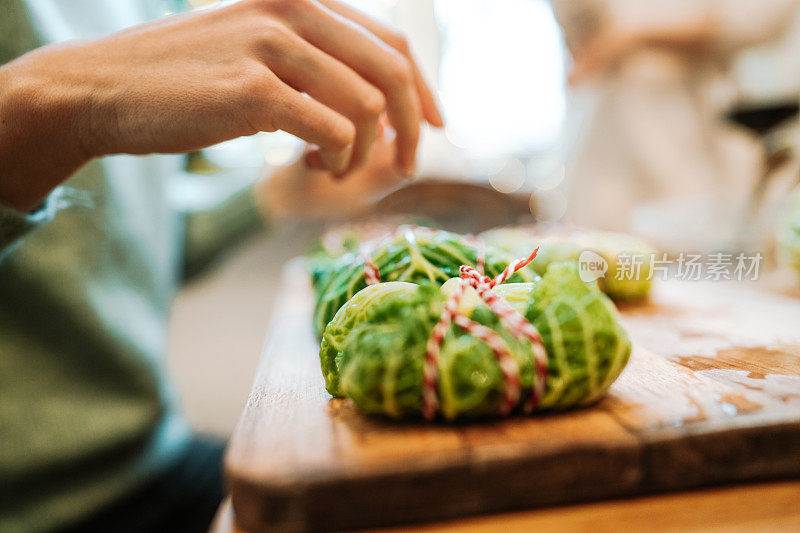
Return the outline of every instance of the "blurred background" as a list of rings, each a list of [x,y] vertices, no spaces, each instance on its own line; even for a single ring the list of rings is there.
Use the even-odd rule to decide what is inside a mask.
[[[797,120],[800,78],[800,0],[675,0],[668,2],[617,0],[354,0],[350,3],[404,29],[430,81],[437,87],[447,126],[441,131],[425,130],[419,154],[418,177],[380,202],[377,211],[424,215],[453,230],[470,231],[532,220],[629,232],[643,237],[664,251],[770,251],[774,246],[775,226],[790,206],[799,179]],[[208,269],[193,276],[174,305],[168,363],[182,394],[186,414],[197,429],[227,435],[232,430],[246,400],[262,346],[281,270],[288,259],[305,253],[323,228],[323,224],[294,222],[252,232]],[[186,212],[221,202],[252,183],[263,173],[289,163],[301,154],[304,145],[287,134],[273,133],[239,139],[186,156],[171,185],[171,199]],[[74,25],[48,25],[54,41],[86,36],[93,31],[92,16],[115,21],[116,29],[214,2],[197,0],[146,0],[135,13],[108,7],[113,13],[94,13],[77,0],[54,7],[54,2],[32,2],[38,18],[45,21],[73,14]],[[129,158],[111,158],[124,168]]]

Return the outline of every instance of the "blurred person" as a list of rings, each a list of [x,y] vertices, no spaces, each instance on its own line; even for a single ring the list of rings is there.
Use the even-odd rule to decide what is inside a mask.
[[[165,199],[166,176],[180,167],[178,155],[98,159],[109,154],[181,153],[259,131],[287,130],[311,144],[304,157],[217,208],[198,214],[213,231],[215,243],[229,241],[245,226],[257,224],[260,216],[276,224],[282,219],[359,212],[413,170],[421,121],[441,126],[440,114],[402,36],[334,0],[247,0],[158,20],[108,36],[40,47],[43,37],[68,27],[67,11],[84,8],[72,22],[102,24],[87,31],[103,34],[102,18],[142,12],[145,2],[0,0],[0,229],[0,531],[205,531],[222,497],[221,443],[194,436],[181,414],[164,366],[169,304],[178,286],[182,263],[209,255],[205,235],[184,227]]]
[[[643,2],[632,0],[553,0],[554,11],[563,31],[574,62],[569,81],[577,90],[577,98],[588,110],[586,124],[569,166],[569,217],[577,223],[615,230],[629,230],[633,208],[647,202],[662,201],[679,207],[677,221],[688,219],[683,238],[698,237],[697,224],[705,222],[730,226],[730,220],[716,220],[710,212],[731,205],[741,205],[758,176],[759,146],[721,120],[722,108],[731,102],[718,80],[729,71],[732,59],[744,48],[777,39],[792,25],[800,3],[795,0],[680,0],[672,2]],[[706,214],[691,211],[693,205]],[[710,226],[703,233],[715,232]]]

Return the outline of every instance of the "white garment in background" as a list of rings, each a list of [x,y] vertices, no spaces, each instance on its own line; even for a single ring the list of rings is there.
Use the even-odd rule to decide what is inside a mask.
[[[604,16],[619,25],[642,30],[693,22],[711,15],[718,24],[719,37],[707,54],[691,56],[661,48],[642,48],[625,56],[617,67],[592,85],[580,88],[575,95],[575,109],[586,114],[580,139],[568,164],[569,184],[568,217],[578,224],[616,230],[630,230],[630,217],[634,208],[646,202],[669,199],[676,200],[704,195],[712,198],[710,205],[726,205],[741,201],[758,175],[759,150],[757,144],[726,126],[719,117],[731,97],[713,91],[720,74],[725,72],[733,56],[745,47],[778,38],[793,19],[800,3],[795,0],[674,0],[668,2],[643,2],[639,0],[553,0],[554,10],[571,48],[578,48],[589,39]]]

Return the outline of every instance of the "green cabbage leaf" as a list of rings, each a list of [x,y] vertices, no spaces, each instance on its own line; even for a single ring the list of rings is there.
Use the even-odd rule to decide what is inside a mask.
[[[423,369],[428,338],[441,313],[449,291],[448,284],[441,288],[434,283],[418,284],[396,282],[378,284],[363,289],[342,307],[325,329],[321,346],[320,359],[327,390],[334,396],[350,398],[365,413],[385,415],[394,418],[419,417],[422,412]],[[493,289],[527,317],[540,332],[548,355],[548,376],[545,395],[537,409],[554,410],[593,403],[603,395],[625,366],[631,350],[630,340],[618,321],[617,312],[610,300],[592,284],[581,282],[574,262],[552,264],[541,278],[531,282],[503,284]],[[504,399],[504,383],[501,371],[493,352],[485,342],[452,325],[444,338],[439,358],[438,398],[441,415],[446,421],[497,416]],[[507,331],[498,318],[469,287],[458,309],[473,320],[490,328],[500,335],[519,366],[523,394],[519,402],[520,407],[531,393],[535,377],[531,345],[527,340],[518,340]]]

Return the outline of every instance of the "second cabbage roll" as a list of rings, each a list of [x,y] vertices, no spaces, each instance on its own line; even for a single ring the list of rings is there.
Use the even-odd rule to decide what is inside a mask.
[[[367,246],[369,259],[379,271],[381,281],[388,282],[431,283],[440,285],[452,277],[458,276],[460,265],[477,266],[480,245],[475,240],[450,232],[421,227],[406,227],[386,238]],[[327,324],[347,301],[367,285],[364,269],[365,258],[358,253],[349,252],[339,256],[323,275],[314,275],[317,298],[314,314],[314,328],[317,335],[321,336]],[[512,258],[507,252],[499,251],[490,246],[484,249],[486,275],[496,276],[507,266]],[[523,270],[514,275],[511,281],[530,281],[537,275],[529,270]]]

